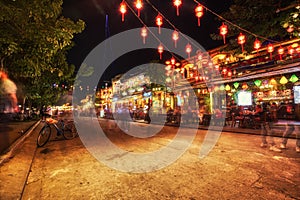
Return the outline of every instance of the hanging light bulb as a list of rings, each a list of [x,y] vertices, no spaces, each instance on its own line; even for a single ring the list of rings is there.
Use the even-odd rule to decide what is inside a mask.
[[[127,11],[127,7],[125,2],[123,1],[125,0],[123,0],[120,5],[120,8],[119,9],[122,15],[122,23],[124,20],[124,15]]]
[[[242,53],[244,51],[244,47],[243,46],[245,42],[245,34],[244,36],[241,32],[238,37],[238,44],[240,44],[242,48]]]
[[[174,40],[175,44],[175,49],[177,46],[177,41],[179,38],[179,33],[175,30],[172,35],[172,39]]]
[[[176,11],[178,17],[179,15],[179,7],[182,3],[182,1],[180,0],[174,0],[173,3],[175,7],[176,5],[176,9],[178,9]]]
[[[147,28],[144,26],[145,27],[141,28],[141,35],[143,38],[143,42],[145,45],[145,39],[147,36]]]
[[[160,28],[163,23],[163,19],[161,15],[159,13],[156,18],[156,25],[158,26],[159,30],[158,29],[160,35],[160,32],[161,34]]]
[[[163,46],[162,45],[161,43],[158,47],[158,52],[160,55],[160,59],[162,59],[162,54],[164,50]]]
[[[138,11],[138,18],[140,15],[140,11],[143,6],[142,0],[136,0],[135,5]]]
[[[203,10],[203,6],[201,4],[197,4],[199,5],[195,8],[195,12],[197,19],[198,17],[198,26],[200,26],[200,19],[203,15],[204,14]]]
[[[225,44],[225,37],[228,32],[228,28],[226,24],[225,26],[224,22],[220,28],[220,35],[222,35],[224,44]]]
[[[267,51],[270,55],[271,60],[272,58],[272,53],[274,50],[274,48],[272,44],[270,42],[267,47]]]
[[[188,55],[188,58],[190,58],[190,54],[192,50],[192,46],[188,43],[186,46],[186,51]]]

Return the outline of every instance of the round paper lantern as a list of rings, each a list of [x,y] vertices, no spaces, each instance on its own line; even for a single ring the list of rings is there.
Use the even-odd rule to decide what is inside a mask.
[[[241,32],[238,37],[238,44],[240,44],[242,48],[242,53],[244,51],[244,47],[243,46],[245,42],[246,38],[245,39],[245,34],[244,36]]]
[[[224,44],[225,44],[225,37],[228,32],[228,28],[226,24],[225,26],[224,22],[220,28],[220,35],[222,35]]]
[[[127,7],[125,2],[123,0],[120,5],[120,8],[119,9],[122,15],[122,21],[124,21],[124,15],[127,11]]]
[[[180,0],[174,0],[173,3],[175,7],[176,5],[176,11],[178,17],[179,15],[179,7],[182,3],[182,1]]]
[[[138,11],[138,18],[140,15],[140,11],[143,6],[142,0],[136,0],[135,5]]]
[[[163,24],[163,20],[162,16],[158,14],[156,18],[156,25],[158,26],[159,30],[158,29],[160,35],[160,32],[161,34],[160,29],[161,25]]]
[[[143,42],[145,45],[145,39],[147,36],[147,29],[148,28],[145,27],[141,28],[141,35],[143,38]]]
[[[198,26],[200,26],[200,19],[203,15],[203,7],[200,3],[195,9],[195,14],[198,19]]]

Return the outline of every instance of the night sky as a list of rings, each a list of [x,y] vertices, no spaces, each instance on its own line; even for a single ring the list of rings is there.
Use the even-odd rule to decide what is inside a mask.
[[[80,34],[76,35],[74,39],[75,45],[69,52],[68,57],[69,63],[74,65],[78,68],[90,51],[100,43],[105,40],[105,15],[108,15],[110,36],[134,28],[139,28],[143,26],[136,17],[128,8],[126,13],[124,22],[121,21],[121,15],[119,11],[119,5],[122,0],[64,0],[63,7],[63,15],[74,20],[82,19],[86,24],[85,30]],[[204,11],[204,15],[201,19],[201,26],[197,27],[197,19],[194,12],[196,5],[194,1],[190,0],[183,0],[179,9],[180,15],[176,17],[176,9],[173,5],[173,0],[151,0],[150,2],[181,32],[193,38],[207,50],[217,47],[222,45],[222,41],[215,41],[210,38],[209,34],[214,33],[218,33],[221,22],[217,20],[215,16],[208,11]],[[134,52],[129,55],[123,56],[115,61],[106,72],[100,80],[109,80],[116,75],[125,72],[136,65],[146,63],[152,60],[159,60],[159,54],[153,50],[150,52]],[[219,14],[224,11],[227,10],[232,0],[206,0],[200,2],[205,6]],[[144,0],[144,5],[140,16],[147,26],[156,26],[155,19],[157,12]],[[163,28],[173,28],[164,21]],[[133,0],[126,0],[134,9]],[[140,59],[132,59],[133,56]]]

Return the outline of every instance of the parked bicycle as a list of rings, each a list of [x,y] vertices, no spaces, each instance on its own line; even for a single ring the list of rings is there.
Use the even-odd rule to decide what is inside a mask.
[[[64,120],[60,119],[58,120],[51,118],[47,118],[45,122],[44,126],[39,133],[37,140],[37,146],[40,147],[44,146],[49,140],[51,135],[51,125],[55,128],[57,136],[63,135],[62,136],[67,140],[75,138],[78,134],[73,120]]]

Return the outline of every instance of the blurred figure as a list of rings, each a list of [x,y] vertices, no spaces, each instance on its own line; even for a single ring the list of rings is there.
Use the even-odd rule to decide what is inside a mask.
[[[270,122],[267,118],[268,111],[266,105],[263,105],[263,107],[260,105],[256,105],[256,108],[254,114],[255,115],[259,116],[259,118],[261,126],[261,132],[262,140],[261,147],[266,147],[268,146],[267,137],[268,134],[269,138],[269,145],[270,143],[269,150],[271,151],[280,152],[282,151],[278,148],[276,146],[273,136],[273,131],[270,126]]]
[[[282,149],[286,149],[286,145],[289,137],[294,131],[296,135],[296,147],[295,149],[297,153],[300,153],[300,131],[298,126],[296,126],[292,123],[287,123],[286,126],[286,128],[284,132],[282,137],[282,141],[280,145],[281,150]]]
[[[17,103],[17,95],[16,97],[17,88],[16,84],[11,80],[9,79],[7,74],[3,71],[0,71],[0,95],[3,99],[4,97],[5,104],[5,108],[4,112],[8,113],[12,113],[17,112],[19,111]]]

